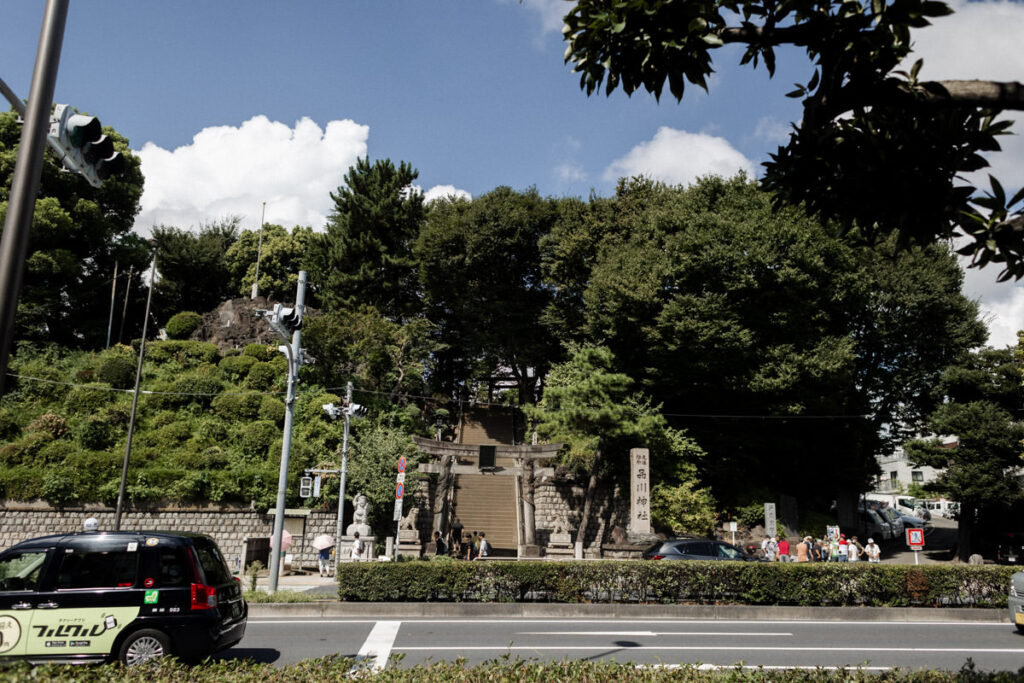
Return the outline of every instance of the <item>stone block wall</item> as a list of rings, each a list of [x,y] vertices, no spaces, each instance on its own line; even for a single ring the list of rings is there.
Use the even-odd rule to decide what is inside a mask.
[[[535,519],[538,545],[546,546],[553,530],[553,519],[562,516],[568,520],[573,529],[577,530],[584,503],[586,487],[569,481],[548,480],[538,484],[534,491]],[[592,515],[584,547],[585,554],[589,556],[600,556],[601,545],[609,541],[612,527],[619,526],[625,529],[629,520],[629,499],[617,490],[617,486],[606,484],[597,488],[592,509]]]
[[[207,534],[214,538],[233,570],[239,570],[244,559],[246,540],[252,538],[268,538],[272,535],[274,516],[246,508],[208,509],[170,508],[123,512],[121,530],[187,531]],[[93,507],[58,510],[41,503],[0,503],[0,550],[27,539],[40,536],[81,531],[83,521],[91,516],[97,518],[100,530],[111,530],[114,525],[115,510],[107,508]],[[321,534],[335,535],[337,517],[335,511],[314,511],[306,517],[286,517],[286,527],[293,535],[293,543],[287,552],[293,555],[293,563],[312,568],[317,567],[317,551],[310,544],[315,537]]]

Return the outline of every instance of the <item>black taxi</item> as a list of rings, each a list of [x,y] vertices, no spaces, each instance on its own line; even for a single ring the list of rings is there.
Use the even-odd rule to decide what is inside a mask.
[[[244,637],[248,611],[239,581],[235,579],[215,542],[209,536],[182,532],[96,532],[41,537],[25,541],[0,553],[0,658],[11,657],[39,661],[84,662],[94,660],[118,660],[129,665],[168,655],[191,661],[234,645]]]

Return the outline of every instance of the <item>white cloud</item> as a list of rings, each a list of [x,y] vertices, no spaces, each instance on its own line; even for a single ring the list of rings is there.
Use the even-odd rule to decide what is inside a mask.
[[[725,176],[731,176],[742,170],[754,176],[754,164],[723,138],[700,133],[691,133],[662,126],[651,140],[635,146],[624,156],[612,162],[603,174],[604,180],[613,181],[619,178],[642,175],[671,184],[690,184],[701,176],[713,174]]]
[[[782,121],[773,117],[762,117],[756,124],[753,136],[756,139],[775,144],[786,144],[789,140],[789,136],[792,131],[791,124]]]
[[[344,172],[362,156],[366,156],[369,127],[349,120],[330,121],[324,130],[305,116],[293,128],[259,115],[237,126],[208,127],[195,135],[191,144],[170,151],[148,142],[136,153],[141,160],[145,183],[140,212],[135,222],[136,231],[147,236],[155,225],[165,225],[188,229],[232,215],[242,216],[242,229],[251,229],[259,224],[262,205],[266,201],[266,221],[287,226],[308,225],[321,230],[332,207],[330,193],[343,183]]]
[[[424,193],[424,199],[426,203],[441,199],[452,197],[459,199],[472,199],[471,194],[464,190],[456,188],[452,185],[438,185],[431,188]]]
[[[537,14],[541,21],[543,33],[561,32],[563,25],[563,17],[572,9],[573,5],[569,0],[520,0],[521,4],[528,10]],[[511,0],[502,0],[506,3]]]
[[[567,182],[572,182],[583,181],[587,179],[587,174],[579,164],[571,163],[564,163],[556,166],[555,171],[556,175],[560,181]]]

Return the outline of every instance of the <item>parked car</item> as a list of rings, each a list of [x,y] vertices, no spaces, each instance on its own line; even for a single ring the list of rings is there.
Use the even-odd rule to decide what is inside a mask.
[[[884,507],[877,510],[883,519],[889,523],[893,533],[893,538],[900,539],[904,537],[905,526],[899,513],[893,507]]]
[[[906,513],[898,509],[897,512],[903,521],[904,529],[911,528],[925,528],[928,523],[926,519]]]
[[[726,542],[708,539],[671,539],[656,544],[644,552],[644,559],[653,560],[677,560],[756,561],[756,558],[749,555],[741,549]]]
[[[1024,533],[1018,532],[1009,532],[1001,536],[997,539],[996,550],[996,562],[1000,564],[1013,564],[1020,565],[1024,564]]]
[[[0,657],[75,663],[116,659],[129,666],[171,654],[192,661],[237,644],[244,636],[248,613],[240,582],[234,578],[213,538],[200,534],[160,532],[87,532],[36,538],[17,544],[0,554]]]
[[[1019,632],[1024,633],[1024,572],[1017,572],[1011,576],[1011,580],[1008,599],[1008,605],[1011,623],[1014,623]]]
[[[891,525],[874,508],[860,511],[860,529],[864,536],[869,538],[873,538],[880,542],[888,541],[893,539],[893,531]]]

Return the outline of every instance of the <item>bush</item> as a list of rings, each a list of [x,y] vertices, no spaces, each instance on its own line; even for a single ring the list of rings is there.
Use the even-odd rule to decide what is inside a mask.
[[[240,382],[248,375],[250,368],[258,361],[251,356],[241,355],[233,355],[231,356],[226,356],[219,361],[219,366],[226,378],[233,382]]]
[[[257,421],[246,425],[242,438],[242,450],[247,457],[260,460],[267,456],[271,445],[281,436],[281,432],[275,423],[264,421]]]
[[[271,389],[274,385],[275,380],[279,373],[272,363],[268,362],[257,362],[252,366],[244,384],[245,388],[261,391]]]
[[[674,486],[662,484],[655,485],[652,490],[650,504],[652,521],[657,528],[669,529],[674,535],[689,534],[705,536],[712,534],[715,520],[715,502],[709,489],[696,489],[693,482],[688,481]]]
[[[258,415],[259,419],[272,422],[280,426],[283,426],[286,410],[285,402],[273,396],[264,396],[261,402]]]
[[[33,465],[20,465],[12,467],[0,469],[0,490],[7,499],[17,501],[29,501],[40,498],[43,479],[43,475],[38,467]]]
[[[214,343],[185,340],[167,340],[147,343],[146,350],[146,358],[154,363],[159,364],[175,361],[185,367],[194,367],[202,363],[216,363],[219,358],[219,349]]]
[[[21,429],[12,411],[4,410],[0,412],[0,441],[6,442],[13,441],[21,436]]]
[[[64,418],[51,412],[48,412],[41,415],[31,422],[26,431],[33,433],[44,434],[53,439],[59,439],[64,437],[68,432],[67,422]]]
[[[68,468],[52,468],[45,476],[40,491],[42,498],[58,509],[62,509],[68,505],[80,502],[81,487],[80,482],[82,475],[76,470]]]
[[[133,388],[137,367],[137,363],[124,354],[106,356],[101,362],[97,374],[100,381],[104,382],[117,389],[126,389]]]
[[[165,331],[169,339],[176,340],[184,340],[189,338],[195,330],[199,328],[202,323],[202,317],[197,313],[190,311],[184,311],[176,314],[169,319],[165,327]]]
[[[257,361],[266,362],[271,360],[277,353],[276,347],[263,344],[257,344],[253,343],[246,346],[243,352],[243,356],[248,356],[253,358]]]
[[[84,448],[88,450],[105,450],[111,447],[114,442],[112,426],[105,420],[100,418],[89,418],[80,424],[76,431],[79,444]]]
[[[483,562],[344,563],[338,567],[339,598],[344,601],[553,602],[682,603],[824,606],[1006,607],[1007,587],[1014,567],[929,565],[925,566],[829,563],[798,564],[794,563],[611,561],[526,563],[493,561]]]
[[[223,393],[214,398],[211,405],[215,413],[229,422],[246,421],[255,419],[258,415],[262,401],[262,395],[256,392],[247,392],[243,393]]]
[[[64,402],[64,408],[70,415],[91,415],[98,412],[116,396],[107,385],[100,383],[93,383],[74,387],[68,394]]]

